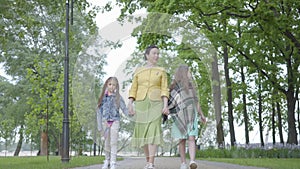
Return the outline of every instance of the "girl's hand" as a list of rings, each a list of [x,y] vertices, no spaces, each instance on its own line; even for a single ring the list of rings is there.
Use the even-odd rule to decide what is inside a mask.
[[[164,107],[162,110],[162,114],[167,115],[169,115],[169,108],[168,107]]]
[[[134,111],[132,103],[129,103],[128,106],[129,115],[135,115],[135,111]]]
[[[207,121],[206,122],[206,117],[202,114],[200,114],[200,118],[201,122],[206,123]]]

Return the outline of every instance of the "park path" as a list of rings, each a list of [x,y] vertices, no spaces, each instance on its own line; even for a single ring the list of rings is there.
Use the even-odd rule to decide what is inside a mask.
[[[267,168],[262,168],[238,165],[219,162],[215,162],[199,160],[196,160],[198,167],[197,169],[265,169]],[[143,168],[145,164],[145,158],[143,157],[122,157],[125,159],[121,161],[118,161],[118,168],[116,169],[143,169]],[[155,160],[155,168],[158,169],[179,169],[180,167],[180,158],[178,157],[156,157]],[[100,164],[96,165],[91,165],[91,166],[72,168],[75,169],[101,169],[102,165],[103,164]]]

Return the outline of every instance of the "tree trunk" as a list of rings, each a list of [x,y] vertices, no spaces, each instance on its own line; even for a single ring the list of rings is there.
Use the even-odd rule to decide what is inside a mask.
[[[297,110],[298,114],[297,112],[298,116],[298,133],[300,138],[300,115],[299,100],[299,92],[300,88],[299,90],[300,86],[298,82],[296,85],[296,95],[295,93],[297,104],[298,102],[297,107],[298,109]],[[300,76],[298,79],[300,80]]]
[[[60,154],[60,140],[61,136],[60,138],[61,134],[58,134],[58,137],[55,137],[54,139],[56,143],[55,145],[56,145],[55,155],[59,156]]]
[[[260,135],[261,147],[264,147],[263,132],[263,126],[262,111],[262,97],[261,92],[262,94],[261,89],[261,82],[259,79],[259,82],[258,86],[259,84],[258,99],[258,104],[259,108],[258,106],[259,121],[259,127]]]
[[[20,153],[23,141],[23,137],[24,139],[23,134],[23,125],[21,125],[19,132],[19,139],[16,149],[14,153],[14,156],[19,156],[19,152]]]
[[[294,96],[292,95],[295,93],[291,92],[288,92],[287,98],[288,108],[288,137],[287,144],[294,145],[298,145],[297,134],[296,130],[295,111],[295,106],[296,100]]]
[[[59,134],[58,142],[57,147],[58,145],[57,149],[58,147],[58,155],[61,156],[62,154],[62,133]]]
[[[246,87],[242,87],[243,92],[242,96],[243,106],[244,125],[245,129],[244,127],[245,133],[245,144],[248,145],[249,145],[249,119],[247,109],[247,101],[246,96],[247,92]],[[244,67],[242,63],[241,67],[241,71],[242,85],[244,85],[246,84],[245,80]],[[238,37],[241,38],[242,38],[241,24],[239,19],[238,21],[237,27],[238,33]]]
[[[40,147],[41,151],[40,149],[40,154],[41,156],[49,154],[48,153],[48,144],[47,146],[48,142],[48,137],[47,133],[43,131],[41,134],[41,143]]]
[[[280,142],[283,146],[284,143],[283,136],[282,119],[281,112],[280,104],[277,100],[276,104],[277,110],[278,122],[278,126],[279,134]]]
[[[274,100],[272,100],[272,137],[273,145],[277,144],[276,143],[276,125],[275,118],[276,114]]]
[[[221,94],[220,83],[220,79],[218,67],[217,54],[215,53],[213,54],[212,71],[212,80],[213,96],[214,108],[216,120],[217,136],[217,143],[219,148],[224,148],[225,145],[224,142],[223,123],[221,109]]]
[[[247,93],[245,86],[243,89],[242,99],[243,101],[243,114],[244,118],[245,132],[246,145],[250,144],[249,143],[249,121],[247,109],[246,91]],[[241,66],[241,72],[242,84],[246,84],[245,79],[244,71],[243,70],[243,66]]]
[[[293,72],[292,61],[291,55],[289,55],[289,56],[287,59],[287,63],[288,85],[288,89],[286,93],[288,109],[288,137],[287,144],[294,145],[298,145],[297,134],[296,128],[295,111],[296,99],[298,94],[298,90],[300,90],[296,87],[299,85],[294,83],[297,82],[297,77],[293,76],[295,72]],[[287,51],[289,51],[289,47],[287,47]]]
[[[234,125],[233,116],[233,112],[232,95],[232,90],[231,81],[229,76],[228,59],[228,50],[227,46],[224,46],[224,54],[223,52],[224,58],[224,67],[226,83],[227,92],[227,96],[228,112],[228,120],[230,132],[230,136],[231,146],[235,146],[236,142],[235,135]]]

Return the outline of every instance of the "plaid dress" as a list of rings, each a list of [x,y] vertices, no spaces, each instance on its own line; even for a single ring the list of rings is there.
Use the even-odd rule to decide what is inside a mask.
[[[197,116],[196,103],[198,102],[198,98],[194,96],[192,85],[189,89],[187,93],[179,84],[176,84],[174,89],[171,90],[169,101],[169,106],[170,114],[174,122],[173,128],[177,132],[175,132],[174,137],[179,138],[184,138],[189,135],[194,135],[198,133],[197,122],[198,124]]]

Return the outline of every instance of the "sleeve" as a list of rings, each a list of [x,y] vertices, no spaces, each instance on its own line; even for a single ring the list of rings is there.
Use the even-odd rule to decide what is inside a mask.
[[[169,92],[168,83],[168,79],[167,74],[165,70],[163,70],[161,82],[161,97],[165,96],[165,97],[169,98]]]
[[[129,115],[128,110],[128,108],[127,108],[123,98],[121,96],[120,98],[120,108],[125,115],[128,116]]]
[[[129,91],[129,96],[127,97],[132,98],[135,100],[137,91],[138,84],[137,83],[137,75],[135,72],[133,79],[131,87]]]
[[[97,125],[97,127],[98,131],[102,131],[103,130],[102,119],[102,115],[101,110],[102,112],[102,107],[101,105],[99,109],[99,106],[96,110]]]

